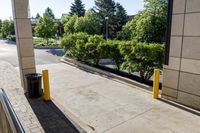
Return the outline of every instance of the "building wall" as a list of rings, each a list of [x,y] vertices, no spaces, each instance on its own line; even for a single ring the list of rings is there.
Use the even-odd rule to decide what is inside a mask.
[[[163,80],[163,88],[162,97],[171,100],[178,102],[183,104],[200,110],[200,0],[173,0],[173,10],[172,17],[171,36],[170,40],[169,61],[169,65],[164,65]]]

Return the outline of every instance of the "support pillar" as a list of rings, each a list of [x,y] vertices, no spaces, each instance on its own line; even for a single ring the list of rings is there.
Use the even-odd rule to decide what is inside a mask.
[[[20,73],[22,87],[23,87],[25,92],[27,92],[27,87],[26,82],[25,75],[29,73],[35,73],[36,71],[35,61],[33,44],[32,29],[30,20],[29,15],[29,0],[12,0],[12,4],[13,16],[15,28],[16,39],[18,56]]]

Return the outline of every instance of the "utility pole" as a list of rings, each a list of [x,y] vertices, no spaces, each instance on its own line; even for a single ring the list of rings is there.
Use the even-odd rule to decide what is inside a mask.
[[[109,26],[109,22],[108,24],[109,17],[105,17],[106,23],[106,40],[108,40],[108,34],[109,30],[108,32]]]

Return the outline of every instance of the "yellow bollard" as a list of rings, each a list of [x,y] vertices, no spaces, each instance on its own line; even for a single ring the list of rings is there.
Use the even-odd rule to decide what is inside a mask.
[[[160,70],[158,69],[154,69],[154,75],[153,79],[154,77],[153,88],[153,98],[155,99],[159,98],[159,82],[160,74]]]
[[[44,94],[44,100],[47,101],[51,101],[50,93],[50,89],[49,80],[48,70],[44,70],[42,71],[43,75],[43,80]]]

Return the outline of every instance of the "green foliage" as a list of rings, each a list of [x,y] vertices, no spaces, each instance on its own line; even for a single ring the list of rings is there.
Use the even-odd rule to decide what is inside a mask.
[[[103,22],[106,16],[110,18],[113,18],[114,15],[116,10],[116,6],[114,1],[112,0],[95,0],[95,6],[94,10],[95,10],[101,22]]]
[[[78,52],[77,49],[78,48],[82,47],[80,45],[87,42],[88,42],[89,35],[85,33],[77,33],[75,34],[69,34],[64,36],[61,42],[61,46],[63,47],[65,51],[67,56],[78,59],[78,60],[82,60],[78,58],[79,56],[77,58],[77,54],[79,54],[79,52],[82,52],[81,49],[78,49]],[[82,42],[78,42],[79,41],[83,41],[83,43]],[[76,47],[77,41],[78,43],[78,44]]]
[[[102,36],[97,35],[91,36],[85,33],[74,33],[76,34],[71,34],[65,35],[61,42],[61,44],[65,51],[67,56],[74,58],[81,61],[88,62],[93,64],[98,65],[99,59],[100,59],[100,55],[98,49],[97,49],[99,45],[105,42],[105,41]]]
[[[33,40],[34,45],[37,46],[46,46],[47,44],[46,45],[46,40],[45,40],[41,38],[37,38]],[[48,44],[48,46],[60,46],[60,43],[56,41],[53,39],[49,39]]]
[[[92,36],[90,36],[88,40],[88,41],[85,46],[86,50],[86,54],[89,60],[91,60],[93,64],[98,65],[100,57],[100,52],[99,54],[98,46],[105,42],[105,41],[102,36],[96,35]]]
[[[77,32],[84,32],[85,30],[86,25],[85,22],[84,17],[78,17],[80,18],[77,17],[75,22],[73,26],[76,33]]]
[[[96,35],[92,36],[85,33],[78,33],[74,34],[69,34],[64,36],[61,43],[65,50],[66,54],[66,56],[91,64],[98,65],[100,59],[112,59],[116,64],[118,68],[119,71],[120,67],[123,70],[128,70],[129,73],[138,72],[139,72],[142,80],[149,80],[153,73],[154,67],[156,67],[161,69],[162,67],[162,62],[164,51],[164,46],[161,44],[156,44],[138,43],[138,42],[134,40],[128,41],[108,40],[104,40],[102,36]]]
[[[42,15],[44,16],[39,19],[39,24],[38,22],[35,28],[35,33],[37,37],[41,37],[46,39],[47,43],[46,42],[47,46],[49,42],[48,43],[49,38],[51,38],[55,37],[56,32],[57,28],[57,24],[54,23],[54,17],[53,13],[51,9],[47,8],[44,14]]]
[[[74,0],[74,2],[70,8],[70,14],[69,12],[70,16],[77,15],[78,17],[83,16],[84,16],[85,12],[85,8],[84,5],[81,0]]]
[[[14,24],[13,20],[5,20],[2,22],[1,33],[3,38],[5,38],[9,35],[14,35],[15,33],[14,28]]]
[[[39,13],[37,13],[35,18],[37,19],[41,19],[39,18],[41,17]]]
[[[117,37],[118,40],[130,40],[134,37],[133,36],[135,28],[135,23],[138,16],[137,15],[134,19],[126,23],[122,28],[122,30],[118,32]]]
[[[138,43],[134,46],[131,46],[131,51],[125,52],[124,50],[123,54],[125,58],[125,60],[122,66],[120,67],[124,70],[128,70],[130,72],[128,73],[139,72],[140,74],[140,76],[142,80],[149,80],[153,74],[153,71],[155,67],[159,68],[160,70],[162,67],[164,48],[164,46],[160,44],[150,44]]]
[[[43,43],[44,41],[44,39],[40,38],[34,38],[33,41],[34,44]]]
[[[100,34],[100,24],[95,14],[91,12],[87,12],[84,17],[72,16],[68,16],[62,19],[61,22],[64,26],[64,30],[66,34],[69,34],[81,32],[85,32],[92,35],[95,34]]]
[[[86,46],[85,48],[86,42],[83,40],[77,40],[75,45],[76,53],[76,59],[84,62],[87,62],[88,57],[87,56],[87,52],[86,54],[87,50],[86,52]]]
[[[64,30],[66,34],[70,34],[75,33],[75,25],[76,21],[78,18],[78,17],[74,15],[74,16],[71,17],[71,16],[64,17],[61,21],[61,22],[64,26]]]
[[[120,41],[121,43],[121,45],[119,45],[119,49],[121,54],[124,56],[128,56],[130,52],[131,55],[132,51],[132,50],[138,42],[134,40],[130,40],[132,41]]]
[[[48,6],[46,10],[45,9],[45,14],[46,14],[53,19],[55,18],[55,16],[52,10],[52,8],[51,10]]]
[[[124,26],[123,27],[122,31],[118,33],[118,38],[121,39],[137,39],[138,42],[155,43],[163,43],[165,38],[166,25],[167,21],[167,6],[168,0],[145,0],[145,6],[143,11],[139,12],[133,20],[129,22]]]
[[[85,27],[84,28],[84,32],[85,32],[92,35],[96,34],[100,34],[101,28],[99,21],[97,18],[96,14],[95,14],[91,12],[87,12],[84,17]]]
[[[120,3],[116,3],[116,20],[115,20],[117,25],[116,30],[117,31],[121,31],[122,27],[127,21],[128,17],[127,16],[126,10],[124,8]]]
[[[100,54],[100,57],[103,59],[112,59],[116,64],[119,71],[120,67],[120,66],[123,61],[123,57],[120,52],[120,48],[119,50],[120,45],[123,45],[122,42],[116,40],[112,41],[114,40],[109,40],[103,43],[99,44],[98,48],[97,48]]]
[[[161,17],[161,16],[156,15],[152,15],[146,12],[144,13],[143,13],[136,23],[135,32],[135,38],[139,41],[144,42],[163,43],[165,38],[166,23],[166,19]]]
[[[126,23],[127,21],[127,15],[125,10],[122,5],[118,4],[120,3],[115,3],[114,0],[95,0],[95,6],[93,10],[96,14],[101,24],[101,27],[102,31],[101,31],[105,36],[106,30],[106,22],[105,17],[107,17],[109,18],[108,22],[109,22],[108,28],[109,26],[109,35],[108,33],[109,38],[114,38],[118,35],[115,34],[120,30],[121,30],[122,25]]]
[[[8,35],[7,38],[8,40],[16,42],[16,36],[14,35]]]
[[[2,24],[2,20],[0,18],[0,34],[1,32]]]

